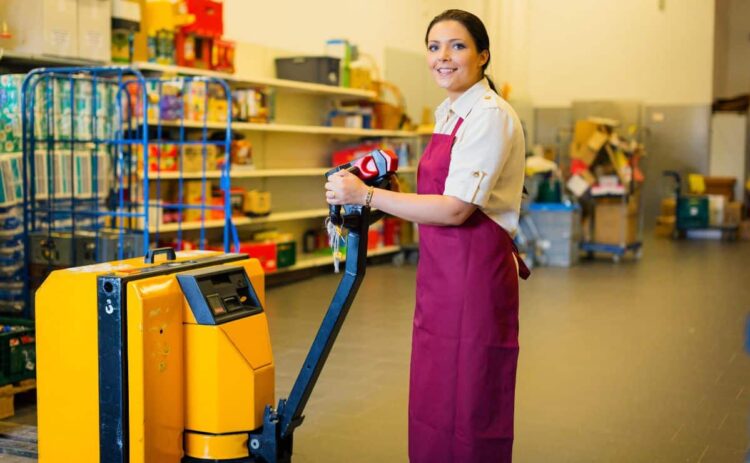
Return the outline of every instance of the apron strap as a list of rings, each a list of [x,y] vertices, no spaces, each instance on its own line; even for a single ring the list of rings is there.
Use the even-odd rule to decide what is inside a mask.
[[[454,127],[450,135],[452,140],[455,139],[456,134],[459,129],[461,126],[464,120],[464,119],[459,117],[459,118]]]
[[[511,239],[513,247],[513,253],[516,260],[518,264],[519,273],[519,277],[523,280],[527,280],[531,274],[531,272],[527,266],[524,261],[520,256],[515,242]]]
[[[527,266],[524,261],[520,256],[517,246],[512,236],[502,227],[498,225],[501,230],[502,230],[509,241],[512,247],[512,252],[516,261],[518,265],[518,271],[519,277],[523,280],[527,280],[531,274],[530,270]]]

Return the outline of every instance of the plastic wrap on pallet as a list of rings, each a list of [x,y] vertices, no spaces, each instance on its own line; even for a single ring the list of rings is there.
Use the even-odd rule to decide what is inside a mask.
[[[23,200],[22,158],[22,153],[12,153],[8,154],[4,154],[0,156],[0,208],[5,208],[14,206],[20,204]]]
[[[21,89],[24,75],[18,74],[10,74],[6,75],[0,75],[0,153],[13,153],[22,151],[22,129],[21,106]]]

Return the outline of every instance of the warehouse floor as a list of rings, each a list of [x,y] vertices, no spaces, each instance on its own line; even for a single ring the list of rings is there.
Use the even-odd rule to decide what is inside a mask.
[[[643,259],[638,263],[628,260],[616,266],[607,260],[586,263],[570,269],[538,268],[530,280],[521,284],[521,347],[517,392],[515,462],[736,462],[749,461],[750,357],[745,347],[750,309],[750,243],[683,242],[647,241]],[[406,422],[409,357],[415,271],[413,266],[372,266],[306,410],[307,419],[295,436],[295,462],[406,462]],[[338,281],[333,274],[270,290],[267,299],[278,377],[278,394],[287,395]],[[10,422],[34,424],[34,407],[22,407]],[[1,456],[2,461],[27,462],[31,460]]]

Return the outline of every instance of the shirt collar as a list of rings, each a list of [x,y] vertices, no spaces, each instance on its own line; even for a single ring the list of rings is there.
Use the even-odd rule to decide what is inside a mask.
[[[490,88],[486,78],[483,78],[476,83],[457,98],[451,105],[451,110],[464,120],[466,118],[473,107],[486,93]]]
[[[469,88],[454,101],[452,103],[448,97],[437,107],[435,112],[437,120],[441,119],[446,116],[449,110],[456,114],[464,120],[474,106],[486,93],[490,89],[489,84],[486,78],[482,79]]]

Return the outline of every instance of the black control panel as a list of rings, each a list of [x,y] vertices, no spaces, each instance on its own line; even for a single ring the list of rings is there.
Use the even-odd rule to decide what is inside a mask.
[[[263,309],[256,293],[243,267],[218,266],[209,268],[186,272],[177,275],[178,281],[196,319],[199,324],[219,324],[260,313]]]

